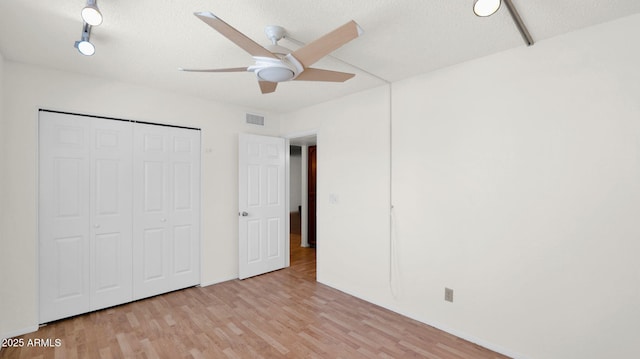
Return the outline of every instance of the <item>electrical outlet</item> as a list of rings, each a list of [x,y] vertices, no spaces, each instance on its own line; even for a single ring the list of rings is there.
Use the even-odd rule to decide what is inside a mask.
[[[445,286],[445,298],[444,296],[445,301],[452,302],[453,302],[453,289],[447,288]]]

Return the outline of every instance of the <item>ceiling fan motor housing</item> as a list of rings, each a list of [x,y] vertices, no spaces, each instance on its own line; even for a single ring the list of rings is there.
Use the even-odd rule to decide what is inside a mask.
[[[254,56],[256,63],[246,70],[255,72],[255,73],[259,81],[280,82],[289,81],[295,79],[304,69],[302,64],[290,54],[289,54],[279,59],[264,57]]]

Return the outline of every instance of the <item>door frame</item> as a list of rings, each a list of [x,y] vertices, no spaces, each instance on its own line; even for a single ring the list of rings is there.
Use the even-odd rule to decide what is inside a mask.
[[[316,146],[318,146],[320,141],[319,130],[317,129],[305,130],[307,131],[292,132],[284,135],[285,140],[285,144],[287,148],[286,155],[286,165],[285,169],[286,173],[286,188],[285,190],[287,199],[286,204],[287,213],[290,213],[290,167],[290,148],[292,140],[306,137],[315,136],[316,138]],[[306,197],[306,193],[308,192],[307,183],[306,167],[308,166],[308,160],[304,161],[306,154],[302,154],[303,159],[302,164],[305,169],[303,172],[302,185],[302,192],[304,192],[302,199],[301,226],[301,242],[308,244],[307,232],[308,224],[308,205]],[[289,246],[290,240],[290,229],[287,233],[287,246]],[[288,229],[289,227],[289,220],[287,215]],[[316,266],[318,262],[318,255],[316,258]],[[289,259],[287,259],[287,267],[289,264]],[[317,251],[318,246],[316,246]]]

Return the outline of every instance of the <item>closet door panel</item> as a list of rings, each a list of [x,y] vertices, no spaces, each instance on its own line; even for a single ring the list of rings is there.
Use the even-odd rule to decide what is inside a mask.
[[[200,132],[186,129],[172,129],[169,134],[169,141],[171,145],[169,153],[169,161],[171,165],[171,197],[170,201],[172,214],[171,218],[173,247],[172,254],[172,287],[179,288],[196,285],[200,283],[200,171]]]
[[[192,273],[196,269],[194,261],[192,257],[195,252],[196,248],[194,248],[194,237],[192,233],[192,225],[173,226],[173,239],[174,243],[173,254],[173,262],[174,264],[173,275],[180,275]]]
[[[39,262],[40,322],[48,322],[90,310],[89,243],[89,207],[90,123],[83,117],[41,112],[39,121]]]
[[[142,162],[143,170],[143,191],[141,194],[144,199],[144,213],[151,215],[155,213],[161,216],[166,213],[166,176],[165,174],[166,170],[164,161],[146,160]]]
[[[95,310],[127,302],[132,300],[132,211],[131,207],[132,185],[132,125],[128,122],[100,119],[92,119],[91,188],[91,309]]]
[[[142,279],[144,283],[148,283],[159,280],[166,279],[166,270],[167,266],[166,261],[166,252],[165,243],[167,242],[166,237],[166,228],[148,228],[143,231],[143,257],[137,259],[142,259],[142,269],[143,267]]]
[[[198,284],[200,280],[200,218],[200,132],[192,130],[140,124],[136,124],[134,131],[134,231],[134,299],[138,299]],[[137,262],[135,258],[144,258]]]
[[[122,238],[121,234],[117,233],[107,233],[94,235],[94,247],[96,253],[94,267],[96,270],[94,277],[94,293],[99,294],[114,290],[122,287],[122,280],[120,274],[122,266],[127,264],[121,260],[120,249]]]
[[[169,175],[168,157],[169,153],[169,144],[166,127],[141,124],[134,124],[134,141],[133,159],[134,163],[133,184],[134,235],[133,250],[133,264],[134,300],[170,291],[171,287],[169,280],[171,263],[171,240],[169,219],[170,211],[168,200],[170,188],[168,183]]]

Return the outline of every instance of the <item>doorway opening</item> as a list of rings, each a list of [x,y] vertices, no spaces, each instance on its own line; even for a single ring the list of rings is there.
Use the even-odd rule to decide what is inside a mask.
[[[289,163],[290,235],[290,266],[305,265],[306,269],[315,271],[317,238],[316,233],[316,206],[315,193],[317,173],[317,164],[315,155],[317,151],[317,138],[315,134],[289,138]],[[312,264],[313,268],[308,268]]]

